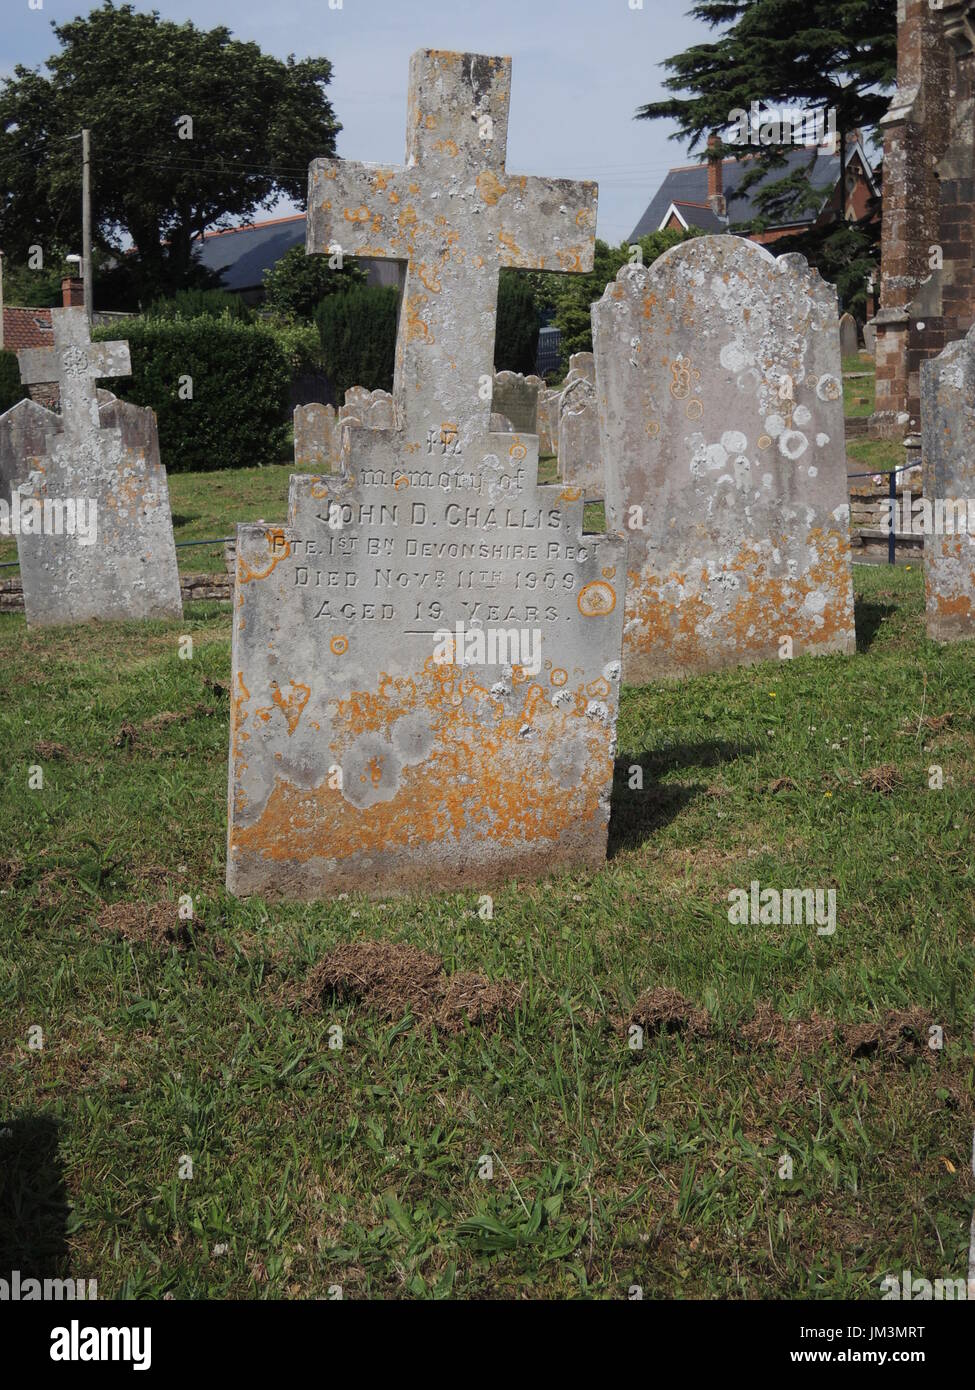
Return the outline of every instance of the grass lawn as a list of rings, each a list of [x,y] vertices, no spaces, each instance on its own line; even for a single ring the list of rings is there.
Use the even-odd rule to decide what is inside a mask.
[[[507,886],[482,921],[475,895],[273,906],[224,896],[230,605],[198,605],[180,622],[27,632],[21,615],[0,616],[0,744],[5,751],[0,823],[0,1247],[6,1267],[99,1279],[99,1295],[199,1297],[367,1296],[623,1296],[638,1283],[646,1296],[877,1297],[883,1275],[906,1268],[929,1278],[965,1276],[972,1205],[974,886],[971,849],[975,779],[975,647],[938,648],[923,639],[921,572],[857,567],[859,655],[806,659],[623,692],[609,860],[603,870]],[[452,1031],[428,1026],[400,997],[336,997],[308,975],[332,948],[364,938],[439,952],[445,972],[476,971],[521,993],[508,1013]],[[836,934],[805,927],[729,924],[728,891],[750,885],[836,889]],[[205,493],[190,524],[205,530],[225,503]],[[179,924],[175,903],[191,894],[195,920]],[[193,659],[178,658],[179,635],[193,635]],[[43,789],[28,789],[29,768],[43,767]],[[931,766],[943,768],[944,788],[928,789]],[[928,1047],[930,1026],[945,1030],[942,1049]],[[634,764],[643,768],[643,791],[629,789]],[[176,510],[192,510],[176,478]]]

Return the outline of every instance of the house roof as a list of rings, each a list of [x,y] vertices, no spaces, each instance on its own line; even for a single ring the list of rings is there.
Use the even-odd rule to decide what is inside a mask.
[[[749,170],[751,161],[734,158],[722,160],[724,189],[731,226],[749,221],[759,213],[754,196],[764,184],[777,182],[799,169],[808,167],[811,185],[822,192],[824,202],[840,178],[840,159],[838,153],[798,146],[787,151],[784,164],[771,171],[739,197],[731,198]],[[671,168],[631,234],[630,242],[657,231],[664,225],[673,206],[686,224],[710,231],[727,229],[729,224],[722,223],[711,210],[708,201],[708,165],[706,161],[690,165]],[[811,225],[819,214],[814,210],[807,211],[790,219],[788,226]],[[848,157],[857,152],[872,183],[870,166],[861,145],[857,143],[848,148]]]
[[[12,307],[5,305],[3,309],[3,345],[6,350],[15,351],[53,346],[53,330],[50,308],[34,308]]]
[[[223,286],[228,290],[237,291],[262,287],[264,271],[271,268],[293,247],[305,242],[306,215],[301,213],[235,228],[205,233],[200,251],[200,262],[210,269],[222,273]]]
[[[664,226],[674,215],[685,229],[696,227],[708,232],[719,233],[728,230],[728,220],[720,218],[707,204],[691,203],[684,201],[675,201],[670,204],[662,219]],[[646,233],[640,232],[633,235],[643,235]]]

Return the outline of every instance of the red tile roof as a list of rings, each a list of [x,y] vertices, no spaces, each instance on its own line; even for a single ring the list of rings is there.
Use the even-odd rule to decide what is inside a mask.
[[[53,346],[53,331],[50,308],[24,308],[3,306],[3,345],[5,349],[13,351]]]

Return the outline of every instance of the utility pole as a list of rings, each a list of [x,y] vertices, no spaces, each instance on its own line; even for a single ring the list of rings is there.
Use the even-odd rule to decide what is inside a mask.
[[[3,310],[3,259],[4,253],[0,250],[0,351],[4,351],[4,333]]]
[[[87,319],[91,325],[93,314],[92,271],[91,254],[91,199],[90,176],[90,129],[83,129],[81,133],[82,147],[82,248],[84,295],[84,306]]]

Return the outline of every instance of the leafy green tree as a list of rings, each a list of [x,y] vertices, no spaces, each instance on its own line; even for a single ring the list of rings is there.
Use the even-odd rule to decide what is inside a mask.
[[[326,93],[332,66],[324,57],[280,60],[262,52],[257,44],[237,41],[223,25],[207,30],[107,1],[87,16],[53,26],[61,47],[38,72],[18,64],[0,87],[0,246],[23,260],[30,245],[80,240],[80,129],[91,128],[93,229],[98,246],[118,256],[118,278],[141,303],[176,290],[211,283],[213,278],[198,264],[196,238],[216,224],[250,218],[285,195],[299,202],[305,198],[308,162],[316,155],[333,155],[338,125]]]
[[[8,350],[0,350],[0,414],[9,409],[20,400],[28,396],[29,392],[27,387],[21,384],[18,359],[15,352]]]
[[[569,275],[547,272],[532,272],[524,277],[532,286],[536,302],[543,311],[548,311],[561,334],[560,354],[563,372],[572,353],[592,350],[590,310],[623,265],[636,259],[630,243],[624,242],[614,247],[597,238],[595,244],[593,270],[583,275]],[[651,234],[632,244],[638,246],[642,264],[649,265],[672,246],[702,234],[697,228],[689,231],[667,230]]]
[[[42,266],[33,270],[27,260],[5,255],[3,261],[3,296],[5,304],[26,307],[56,307],[62,304],[61,280],[70,271],[76,274],[76,269],[68,266],[64,259],[64,248],[54,248],[50,255],[45,255]]]
[[[888,92],[896,77],[896,0],[775,0],[698,0],[689,13],[714,29],[727,26],[715,42],[697,44],[663,62],[670,73],[663,85],[676,96],[645,104],[637,112],[638,119],[673,119],[678,125],[672,138],[702,150],[709,134],[719,135],[715,157],[740,157],[743,147],[728,140],[733,110],[750,111],[754,101],[763,109],[835,110],[841,183],[844,188],[848,135],[854,130],[876,126],[888,106]],[[747,147],[755,159],[738,189],[745,192],[763,179],[767,180],[754,196],[760,212],[753,220],[736,224],[740,229],[757,230],[822,207],[823,193],[815,189],[810,178],[816,155],[811,148],[808,166],[776,179],[772,175],[785,164],[785,147],[769,145]],[[835,221],[844,221],[845,196],[840,199]],[[831,234],[830,229],[820,229],[816,245]],[[728,213],[735,225],[733,198]]]
[[[328,255],[308,255],[302,245],[290,249],[275,265],[264,272],[265,309],[283,319],[312,321],[318,304],[329,295],[344,292],[353,286],[366,283],[365,273],[354,259],[345,259],[341,269],[330,267]]]
[[[340,402],[349,386],[360,385],[369,390],[392,390],[399,293],[394,287],[360,285],[351,287],[346,294],[331,294],[320,303],[315,315],[321,342],[324,368]]]
[[[508,371],[530,374],[534,373],[537,354],[539,320],[532,286],[528,276],[521,272],[503,268],[500,273],[497,312],[495,351],[494,358],[496,371]]]

